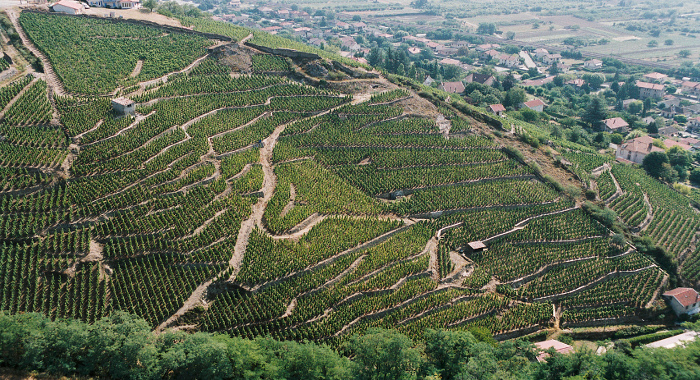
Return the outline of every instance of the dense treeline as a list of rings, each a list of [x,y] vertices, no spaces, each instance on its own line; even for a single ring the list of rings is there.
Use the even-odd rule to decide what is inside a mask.
[[[116,313],[91,325],[75,320],[66,319],[54,321],[35,313],[12,315],[0,313],[0,367],[70,376],[90,376],[120,379],[441,379],[694,379],[700,378],[700,342],[691,343],[686,348],[666,349],[632,349],[624,345],[601,356],[587,350],[564,356],[556,355],[542,365],[533,360],[536,354],[533,344],[525,340],[510,341],[497,344],[487,336],[479,335],[480,340],[468,332],[426,330],[423,342],[416,342],[394,330],[373,329],[352,338],[337,352],[324,345],[306,342],[302,343],[262,338],[250,340],[219,334],[168,331],[158,335],[153,334],[148,323],[139,317],[124,313]]]

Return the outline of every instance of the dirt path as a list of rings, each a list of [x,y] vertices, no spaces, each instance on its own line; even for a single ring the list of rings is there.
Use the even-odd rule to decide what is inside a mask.
[[[653,219],[653,209],[648,197],[646,193],[643,193],[643,198],[645,205],[647,209],[647,214],[645,218],[642,222],[638,227],[640,232],[646,230],[650,224]]]
[[[140,73],[143,66],[143,60],[139,59],[136,64],[134,69],[130,75],[131,78],[133,78],[137,77]]]
[[[44,54],[33,44],[19,24],[17,11],[14,9],[7,9],[6,12],[15,29],[19,35],[21,40],[24,45],[30,52],[41,60],[46,78],[47,84],[49,87],[53,89],[53,92],[61,96],[66,96],[67,92],[64,87],[58,76],[55,72],[50,62]]]
[[[610,175],[614,183],[616,190],[616,191],[611,197],[606,200],[605,201],[606,204],[609,204],[624,193],[616,178],[615,177],[611,171]]]
[[[233,271],[228,280],[234,280],[240,270],[248,243],[248,239],[254,227],[257,226],[262,229],[262,218],[267,204],[272,197],[277,184],[277,179],[271,164],[272,160],[272,152],[282,131],[283,131],[287,124],[283,124],[275,128],[272,134],[263,141],[263,146],[260,150],[260,161],[262,165],[264,176],[262,190],[263,195],[252,208],[252,212],[250,217],[242,223],[232,257],[229,261],[229,266]]]
[[[138,114],[135,115],[135,120],[130,124],[126,127],[120,130],[115,134],[99,140],[86,144],[82,145],[82,147],[86,147],[110,140],[124,133],[129,130],[134,128],[142,121],[149,117],[155,113],[155,110],[146,115]],[[98,128],[97,126],[92,129]],[[88,132],[82,133],[84,134]]]

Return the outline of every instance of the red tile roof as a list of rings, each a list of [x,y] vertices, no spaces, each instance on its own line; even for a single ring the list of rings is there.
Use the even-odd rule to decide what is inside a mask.
[[[646,136],[640,136],[640,137],[630,140],[621,145],[621,149],[626,151],[647,154],[652,152],[665,151],[660,148],[653,145],[653,138]]]
[[[573,353],[574,351],[573,347],[557,340],[546,340],[548,341],[538,342],[534,345],[541,351],[537,358],[538,362],[543,362],[549,355],[545,351],[553,347],[555,351],[560,354],[566,354]]]
[[[79,3],[67,0],[62,0],[53,5],[59,5],[64,6],[69,8],[78,10],[82,10],[83,8]]]
[[[494,104],[489,106],[492,111],[495,112],[502,112],[506,110],[504,106],[501,104]]]
[[[700,301],[700,296],[697,291],[691,288],[678,288],[668,291],[663,294],[664,297],[672,297],[684,307],[687,307],[699,301]]]
[[[658,84],[649,83],[638,81],[637,83],[637,87],[650,89],[653,90],[659,90],[663,91],[665,89],[664,85]]]
[[[614,117],[616,118],[612,118],[604,120],[603,123],[610,129],[614,129],[625,128],[629,126],[629,124],[623,119],[619,117]]]
[[[524,103],[524,105],[528,107],[528,108],[532,108],[540,106],[544,106],[546,105],[542,100],[538,99],[535,99]]]

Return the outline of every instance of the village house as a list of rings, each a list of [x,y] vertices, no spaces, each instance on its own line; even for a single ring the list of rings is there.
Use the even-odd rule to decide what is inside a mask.
[[[571,68],[571,65],[565,64],[561,62],[560,62],[555,65],[560,73],[565,74],[569,72]]]
[[[83,14],[83,5],[77,2],[68,0],[61,0],[53,5],[52,8],[54,12],[70,14]]]
[[[519,55],[515,54],[510,55],[506,54],[502,54],[498,56],[499,64],[500,65],[505,66],[510,68],[518,66],[520,63],[520,59]]]
[[[452,56],[457,55],[458,51],[458,49],[457,48],[447,47],[443,45],[439,45],[435,50],[435,53],[439,55],[446,56]]]
[[[689,128],[693,128],[696,129],[700,128],[700,117],[696,117],[689,120],[688,121],[687,125]]]
[[[678,147],[686,151],[690,151],[692,148],[692,144],[686,144],[682,142],[673,140],[671,139],[667,139],[663,141],[664,145],[669,149],[673,147]]]
[[[627,141],[619,146],[618,147],[616,153],[616,158],[634,163],[641,164],[646,156],[647,155],[652,152],[664,152],[664,150],[653,145],[653,138],[646,136],[640,136],[640,137]]]
[[[691,288],[678,288],[665,292],[662,296],[669,304],[678,317],[684,314],[688,315],[692,315],[700,312],[700,297],[697,291]]]
[[[600,60],[596,59],[592,59],[585,62],[584,63],[584,68],[588,69],[589,70],[595,70],[599,69],[603,67],[603,62]]]
[[[585,82],[584,80],[580,78],[575,78],[577,79],[570,80],[565,83],[565,84],[573,87],[580,88],[585,84]]]
[[[687,113],[684,107],[677,106],[673,105],[669,107],[665,108],[660,111],[660,115],[663,117],[671,119],[678,115],[683,115]]]
[[[643,77],[647,80],[651,82],[658,83],[663,83],[668,77],[667,75],[656,72],[652,72],[654,73],[645,74]]]
[[[541,60],[547,55],[549,55],[549,53],[547,49],[541,48],[537,48],[539,49],[535,49],[534,53],[535,59],[540,60]]]
[[[554,81],[555,76],[548,76],[548,77],[537,79],[529,79],[522,81],[522,85],[525,86],[541,86]]]
[[[494,105],[490,105],[489,108],[495,115],[503,117],[502,116],[506,109],[505,108],[502,104],[492,104]]]
[[[682,82],[681,87],[682,92],[686,95],[700,97],[700,82],[695,82],[686,81]]]
[[[658,128],[658,135],[670,138],[672,137],[676,137],[679,133],[678,129],[672,126],[667,126],[662,128]]]
[[[522,103],[521,108],[526,107],[532,110],[539,112],[543,112],[546,105],[542,100],[538,99],[533,100]]]
[[[638,81],[636,85],[639,89],[640,95],[640,99],[653,98],[657,98],[661,99],[664,95],[664,89],[665,89],[664,85],[659,84],[655,84],[644,82]]]
[[[560,62],[561,58],[562,58],[560,54],[548,54],[544,56],[543,56],[542,60],[544,64],[550,65],[553,64]]]
[[[452,41],[450,44],[451,47],[459,49],[460,48],[467,48],[469,47],[469,43],[466,41]]]
[[[455,59],[449,58],[445,58],[441,60],[440,59],[439,63],[445,65],[451,65],[458,66],[462,63],[461,62]]]
[[[487,50],[489,51],[484,51],[480,53],[480,58],[483,59],[487,60],[498,59],[498,58],[501,54],[501,53],[495,50]]]
[[[537,357],[537,361],[541,363],[546,361],[546,360],[550,355],[546,352],[550,349],[554,349],[558,353],[563,355],[573,353],[574,347],[554,339],[541,342],[534,343],[539,353]]]
[[[461,81],[458,81],[454,82],[445,82],[441,83],[438,87],[438,89],[451,93],[457,94],[461,94],[465,91],[465,87],[463,83]]]
[[[411,47],[407,49],[408,53],[412,55],[416,55],[420,54],[421,50],[420,48],[416,47]]]
[[[492,86],[495,82],[496,81],[495,77],[491,75],[475,73],[471,73],[466,77],[465,82],[470,83],[474,83],[472,82],[478,83],[483,85]]]
[[[623,119],[619,117],[611,118],[602,121],[605,131],[609,132],[624,133],[629,131],[629,124]]]
[[[492,50],[500,48],[500,45],[496,44],[481,44],[476,47],[476,50],[480,52],[484,52],[490,50]]]

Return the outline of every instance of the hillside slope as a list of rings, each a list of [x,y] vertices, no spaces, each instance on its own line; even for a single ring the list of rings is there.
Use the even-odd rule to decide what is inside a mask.
[[[0,148],[3,177],[0,195],[0,309],[15,312],[39,311],[53,318],[72,317],[91,322],[119,310],[141,315],[158,331],[168,328],[229,332],[245,338],[268,334],[281,339],[310,339],[336,344],[369,327],[393,327],[410,336],[419,337],[425,328],[487,329],[502,339],[552,327],[569,326],[599,320],[637,321],[658,307],[658,296],[669,276],[655,261],[613,238],[612,232],[582,209],[582,199],[557,190],[550,178],[580,189],[583,185],[571,172],[589,172],[606,162],[601,157],[555,145],[576,166],[569,173],[554,165],[550,157],[519,142],[514,130],[494,132],[495,121],[447,94],[314,55],[276,51],[277,55],[265,53],[265,45],[246,45],[240,29],[224,24],[206,30],[242,40],[234,41],[125,22],[23,12],[18,23],[69,92],[57,96],[49,74],[28,72],[28,77],[0,89],[4,104]],[[684,202],[659,184],[652,190],[630,188],[618,171],[634,171],[615,165],[598,178],[601,199],[607,199],[624,220],[643,228],[677,255],[687,254],[695,240],[696,217],[686,200],[682,221],[673,223],[685,236],[679,243],[667,238],[660,201]],[[72,68],[77,60],[94,66],[109,48],[138,50],[92,70]],[[112,111],[109,95],[127,96],[137,102],[137,115],[120,116]],[[59,43],[73,34],[70,24],[88,28],[91,32],[70,48]],[[470,252],[469,242],[484,241],[489,250]],[[603,183],[614,175],[621,189]],[[641,217],[648,202],[655,217]],[[627,212],[634,199],[643,205]],[[167,46],[188,46],[176,52]],[[533,126],[521,125],[530,134]]]

